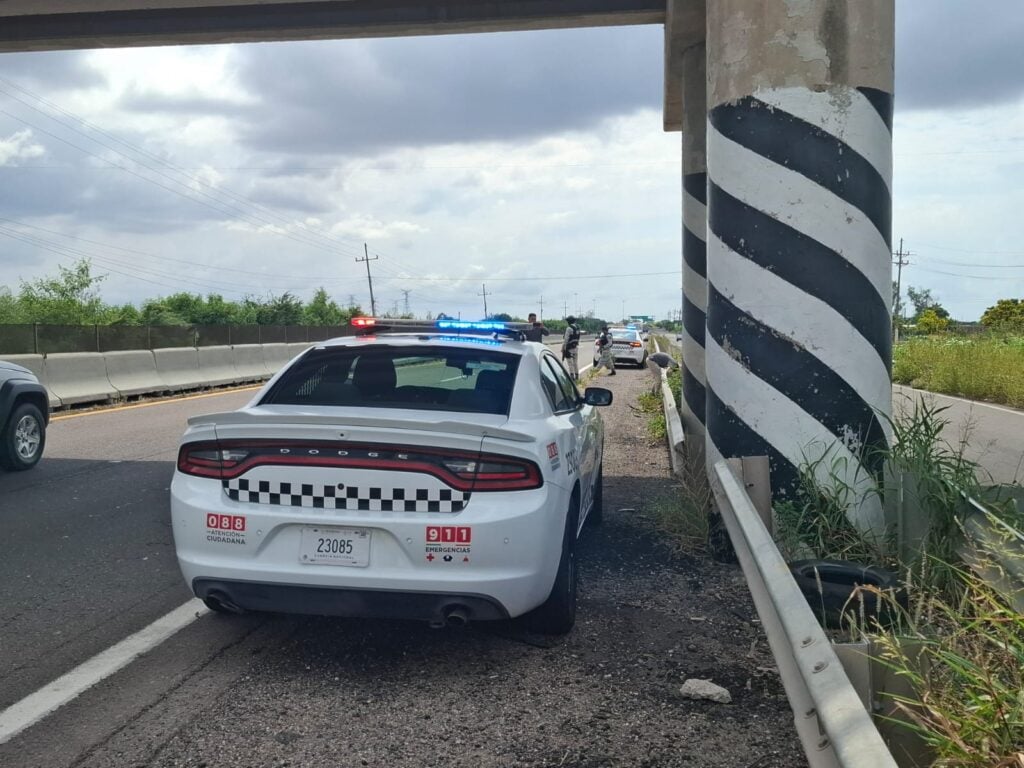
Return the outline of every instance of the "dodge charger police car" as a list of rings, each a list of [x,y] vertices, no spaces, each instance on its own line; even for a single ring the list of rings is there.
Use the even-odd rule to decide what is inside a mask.
[[[626,327],[612,327],[608,329],[613,342],[612,349],[616,365],[624,363],[631,363],[639,367],[646,366],[647,354],[646,347],[641,338],[641,332],[634,327],[628,326]],[[596,367],[599,363],[601,351],[597,340],[594,345],[593,362]]]
[[[611,391],[590,387],[581,395],[555,355],[542,344],[524,341],[518,326],[445,320],[429,327],[356,317],[356,334],[317,344],[290,362],[241,410],[191,418],[181,444],[171,490],[173,530],[179,564],[189,586],[212,610],[238,612],[247,610],[420,619],[436,625],[528,615],[534,629],[551,634],[569,632],[576,618],[576,543],[585,522],[601,519],[604,425],[595,407],[611,403]]]

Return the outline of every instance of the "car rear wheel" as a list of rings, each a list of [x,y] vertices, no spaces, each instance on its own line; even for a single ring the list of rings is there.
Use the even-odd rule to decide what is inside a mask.
[[[30,403],[23,403],[15,408],[4,428],[0,445],[0,463],[7,469],[18,471],[30,469],[40,461],[45,445],[45,421],[39,408]]]
[[[544,634],[559,635],[568,633],[574,627],[576,611],[578,578],[576,564],[577,525],[579,504],[578,497],[574,494],[566,523],[559,566],[551,592],[547,600],[532,612],[529,624],[534,631]]]

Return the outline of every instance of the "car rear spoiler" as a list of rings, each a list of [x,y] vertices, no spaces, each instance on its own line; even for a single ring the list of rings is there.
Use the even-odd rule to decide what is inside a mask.
[[[188,425],[210,424],[214,426],[223,425],[254,425],[258,424],[335,426],[339,428],[352,427],[374,427],[382,429],[429,431],[498,438],[518,442],[537,442],[536,436],[528,433],[499,426],[450,420],[440,421],[415,421],[374,417],[344,416],[327,416],[316,414],[255,413],[247,410],[240,410],[188,417]]]

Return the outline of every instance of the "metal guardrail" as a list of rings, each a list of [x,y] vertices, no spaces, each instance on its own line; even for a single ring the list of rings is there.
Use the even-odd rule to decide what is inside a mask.
[[[667,435],[669,444],[671,466],[673,474],[680,474],[685,451],[685,434],[674,394],[668,382],[666,370],[656,367],[659,375]],[[658,335],[653,336],[655,348],[659,352],[663,352]],[[649,362],[648,366],[655,366]]]
[[[711,475],[713,491],[763,625],[794,715],[795,728],[811,768],[897,768],[897,763],[885,744],[862,700],[851,683],[834,649],[793,578],[741,480],[728,461],[720,461],[714,465]]]

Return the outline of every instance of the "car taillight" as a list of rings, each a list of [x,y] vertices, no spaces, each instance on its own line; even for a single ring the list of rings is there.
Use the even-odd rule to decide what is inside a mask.
[[[204,441],[184,444],[179,451],[177,470],[185,474],[226,480],[236,478],[258,466],[295,466],[362,469],[430,474],[455,489],[465,492],[537,489],[543,485],[543,478],[537,465],[533,461],[495,454],[482,454],[423,447],[312,441],[238,440],[232,441]]]
[[[445,458],[442,463],[460,480],[469,485],[460,490],[489,491],[520,490],[536,488],[542,485],[542,478],[536,465],[532,462],[497,455],[484,455],[478,460],[459,458]]]
[[[188,474],[205,477],[221,478],[235,469],[249,456],[249,451],[236,447],[222,447],[218,442],[198,442],[182,445],[180,449],[177,464],[179,471]]]
[[[642,343],[640,342],[635,342],[635,341],[630,343],[630,346],[634,348],[642,347]]]

